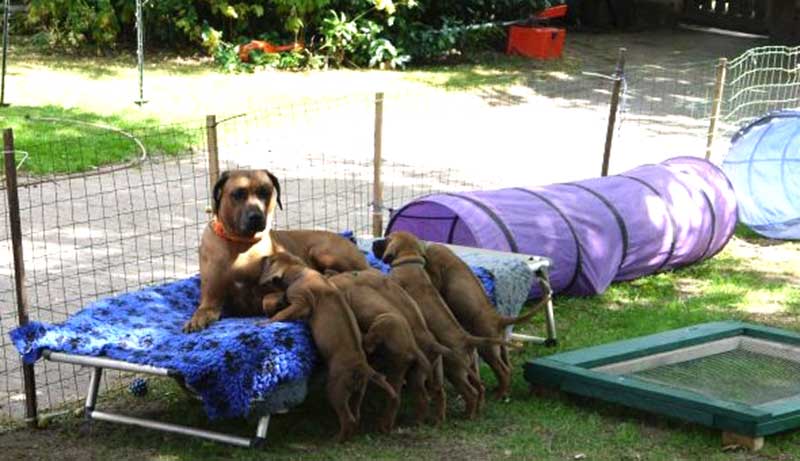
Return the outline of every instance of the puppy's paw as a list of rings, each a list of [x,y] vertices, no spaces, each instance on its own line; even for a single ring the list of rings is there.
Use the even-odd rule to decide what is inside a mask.
[[[183,329],[183,333],[190,333],[200,331],[206,328],[211,324],[219,319],[219,314],[203,309],[198,309],[194,314],[191,319],[184,324]]]

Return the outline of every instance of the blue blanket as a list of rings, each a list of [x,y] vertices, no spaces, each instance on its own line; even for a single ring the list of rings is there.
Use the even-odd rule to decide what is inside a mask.
[[[184,334],[181,329],[199,303],[199,276],[96,301],[90,304],[61,324],[51,325],[34,321],[9,333],[25,363],[32,363],[39,359],[44,349],[73,354],[102,357],[170,369],[182,375],[188,386],[197,391],[209,418],[246,416],[252,399],[265,397],[280,384],[306,378],[316,363],[316,352],[307,326],[302,322],[275,323],[264,327],[255,325],[260,318],[227,318],[198,333]]]

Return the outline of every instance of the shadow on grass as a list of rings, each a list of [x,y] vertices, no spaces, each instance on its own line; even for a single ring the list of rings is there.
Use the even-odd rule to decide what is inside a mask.
[[[130,160],[140,157],[142,153],[138,145],[128,136],[107,128],[116,128],[136,137],[145,147],[149,156],[158,155],[174,155],[186,152],[203,138],[201,124],[160,126],[158,120],[139,116],[113,115],[101,115],[76,109],[67,109],[57,106],[12,106],[0,109],[0,127],[14,129],[15,149],[29,153],[29,157],[21,166],[21,170],[34,174],[69,173],[86,171],[106,165]]]
[[[749,300],[765,297],[782,305],[784,309],[773,314],[778,324],[778,317],[800,311],[800,293],[792,288],[792,281],[771,273],[763,273],[750,268],[743,259],[724,253],[709,260],[681,269],[644,277],[633,281],[615,283],[602,295],[582,298],[559,296],[555,300],[560,346],[554,352],[583,347],[650,334],[700,323],[722,320],[753,320],[754,316],[746,312]],[[772,315],[760,315],[754,320],[769,323]]]
[[[742,223],[738,223],[735,230],[735,235],[749,243],[763,247],[769,247],[781,245],[786,243],[787,241],[768,238],[757,233]]]
[[[136,50],[132,48],[125,48],[92,53],[89,49],[79,52],[44,51],[45,47],[35,44],[31,37],[17,37],[10,43],[9,54],[9,65],[11,72],[17,66],[45,66],[53,69],[78,73],[91,79],[97,79],[117,76],[124,70],[137,68]],[[187,76],[205,73],[214,69],[214,65],[209,58],[197,56],[186,57],[188,53],[181,54],[171,52],[145,50],[145,72],[157,71],[170,74]]]

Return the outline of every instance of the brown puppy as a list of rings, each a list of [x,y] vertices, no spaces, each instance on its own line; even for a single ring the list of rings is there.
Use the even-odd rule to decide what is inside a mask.
[[[369,286],[380,293],[383,298],[404,317],[410,327],[416,343],[434,367],[432,379],[427,381],[427,389],[433,405],[433,421],[436,426],[442,423],[446,420],[446,394],[444,388],[444,378],[442,370],[442,356],[454,354],[451,350],[439,343],[427,324],[420,308],[414,299],[398,284],[390,278],[382,275],[376,275],[378,271],[365,271],[359,279],[359,284]]]
[[[392,265],[391,277],[399,283],[419,305],[429,327],[439,341],[455,353],[443,357],[445,375],[465,400],[467,417],[472,418],[476,415],[484,396],[484,388],[476,371],[474,355],[476,348],[507,343],[496,338],[476,337],[465,331],[446,304],[432,283],[424,268],[425,260],[421,255],[423,251],[422,245],[413,235],[403,232],[395,232],[388,237],[382,259]]]
[[[444,245],[431,243],[424,248],[425,268],[432,282],[464,329],[473,335],[501,339],[506,338],[506,330],[508,326],[529,320],[536,312],[548,302],[551,291],[546,282],[541,282],[545,296],[529,313],[518,317],[504,317],[497,312],[486,294],[481,283],[466,263]],[[496,397],[504,397],[509,393],[511,378],[511,366],[506,345],[488,345],[478,347],[479,354],[492,370],[498,382]]]
[[[421,423],[427,414],[429,400],[426,385],[429,380],[433,380],[431,363],[417,345],[410,327],[404,316],[381,294],[382,288],[390,282],[386,277],[376,271],[342,273],[329,278],[330,282],[340,290],[352,309],[364,335],[364,348],[368,355],[379,358],[380,361],[373,359],[373,363],[381,363],[380,370],[385,372],[389,382],[399,396],[404,380],[416,398],[416,413],[417,423]],[[389,401],[378,427],[383,431],[388,433],[393,427],[399,405],[399,398],[397,402]]]
[[[368,265],[363,256],[350,241],[334,233],[318,231],[270,231],[276,206],[281,207],[279,182],[276,177],[265,170],[223,172],[213,189],[213,220],[203,233],[200,249],[201,301],[193,316],[183,327],[186,332],[199,331],[220,318],[224,308],[227,315],[246,316],[263,315],[265,308],[273,305],[278,297],[264,297],[274,288],[258,284],[263,258],[277,251],[297,252],[309,265],[323,271],[328,269],[339,270],[363,269]]]
[[[288,306],[270,318],[269,322],[307,319],[317,348],[328,367],[327,387],[328,399],[339,417],[340,429],[336,439],[343,441],[352,436],[356,431],[360,417],[360,408],[367,382],[372,381],[385,390],[391,404],[395,404],[399,397],[383,375],[377,372],[369,366],[362,346],[362,338],[355,316],[338,289],[325,279],[320,273],[309,268],[299,258],[287,253],[277,253],[265,259],[263,274],[259,282],[285,287]]]
[[[315,230],[299,230],[279,231],[270,231],[273,252],[288,252],[300,258],[310,267],[320,272],[331,271],[340,272],[362,270],[368,270],[369,266],[364,255],[352,242],[340,235],[332,232]]]

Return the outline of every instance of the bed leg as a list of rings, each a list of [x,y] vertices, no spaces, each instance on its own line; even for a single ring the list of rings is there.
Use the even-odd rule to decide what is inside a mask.
[[[268,414],[260,417],[256,431],[256,437],[252,439],[251,446],[255,448],[261,448],[265,446],[267,433],[270,420],[270,415]]]
[[[102,376],[103,369],[99,367],[94,367],[90,378],[85,405],[85,411],[84,416],[87,420],[91,419],[92,412],[94,411],[98,395],[100,383]]]
[[[553,347],[557,345],[557,337],[555,320],[554,309],[552,299],[552,290],[549,294],[549,298],[546,307],[546,320],[547,338],[544,343],[546,347]],[[543,268],[536,272],[536,277],[547,282],[548,287],[550,285],[549,271],[547,268]]]

